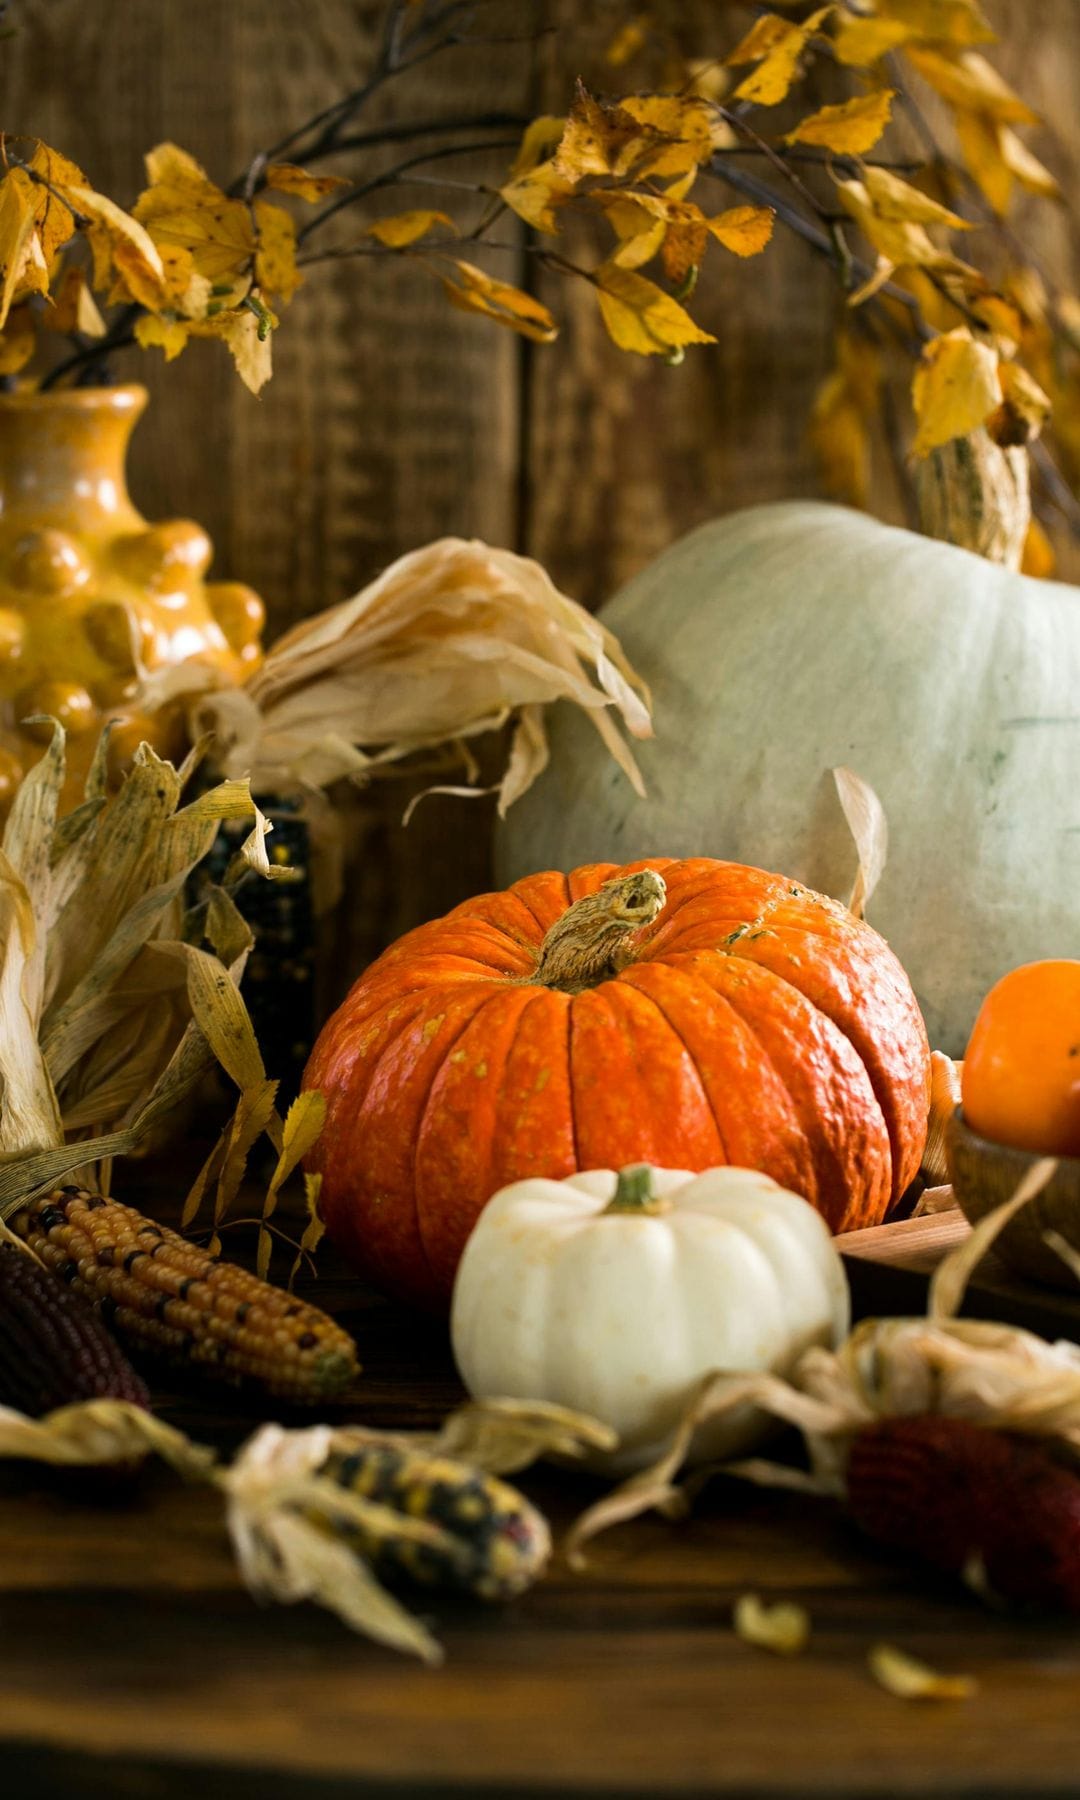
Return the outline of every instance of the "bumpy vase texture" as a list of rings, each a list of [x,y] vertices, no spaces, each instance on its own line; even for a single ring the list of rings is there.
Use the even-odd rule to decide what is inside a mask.
[[[242,583],[205,581],[213,551],[206,533],[191,520],[175,519],[150,526],[134,507],[126,489],[125,463],[128,441],[148,399],[145,388],[134,386],[0,395],[0,807],[5,809],[50,737],[49,716],[61,720],[69,739],[68,804],[78,800],[101,726],[115,720],[110,759],[118,771],[143,738],[170,755],[183,749],[183,725],[177,708],[148,715],[137,706],[140,678],[168,664],[195,659],[215,665],[227,681],[245,681],[259,665],[264,610],[258,596]]]

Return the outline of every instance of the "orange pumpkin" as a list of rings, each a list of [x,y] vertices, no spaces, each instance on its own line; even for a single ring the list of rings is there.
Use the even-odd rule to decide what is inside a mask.
[[[1014,968],[994,985],[982,1003],[962,1065],[962,1103],[965,1121],[974,1133],[1004,1144],[1044,1154],[1080,1156],[1080,960],[1046,959]]]
[[[508,1181],[642,1161],[695,1172],[724,1162],[759,1169],[812,1201],[835,1230],[877,1223],[918,1170],[925,1134],[930,1068],[925,1028],[906,975],[882,938],[840,905],[782,877],[741,865],[700,858],[542,873],[472,900],[399,940],[360,979],[318,1040],[303,1081],[327,1095],[327,1123],[310,1163],[322,1176],[322,1205],[329,1233],[351,1261],[377,1285],[423,1305],[445,1307],[466,1238],[487,1198]]]

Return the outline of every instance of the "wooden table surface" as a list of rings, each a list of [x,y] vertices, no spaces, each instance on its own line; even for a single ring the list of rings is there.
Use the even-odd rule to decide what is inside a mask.
[[[981,1800],[1076,1794],[1080,1780],[1080,1630],[1066,1624],[990,1614],[963,1592],[859,1541],[832,1504],[716,1481],[684,1523],[644,1518],[597,1541],[584,1576],[560,1567],[512,1606],[422,1601],[447,1650],[445,1666],[432,1670],[354,1636],[314,1606],[259,1607],[240,1586],[222,1527],[220,1500],[149,1467],[129,1492],[91,1499],[33,1469],[0,1467],[0,1794],[7,1800],[84,1796],[113,1800],[339,1800],[355,1795],[416,1800],[495,1796],[756,1796],[764,1800],[914,1795]],[[460,1397],[442,1330],[413,1324],[334,1277],[320,1283],[320,1299],[356,1330],[366,1365],[354,1415],[376,1424],[431,1425]],[[964,1703],[905,1703],[876,1688],[867,1671],[867,1651],[884,1640],[945,1671],[976,1675],[980,1691]],[[801,1658],[777,1659],[740,1641],[730,1627],[734,1599],[745,1591],[800,1600],[813,1616],[812,1642]],[[202,1438],[229,1445],[255,1421],[238,1403],[163,1397],[162,1412]],[[586,1476],[545,1469],[518,1478],[559,1528],[599,1490]]]

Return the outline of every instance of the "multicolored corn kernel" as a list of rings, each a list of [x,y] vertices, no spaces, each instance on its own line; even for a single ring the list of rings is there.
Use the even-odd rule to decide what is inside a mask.
[[[396,1532],[382,1521],[369,1528],[349,1520],[340,1531],[372,1567],[378,1577],[390,1583],[401,1580],[461,1589],[488,1600],[508,1599],[524,1590],[541,1574],[551,1552],[550,1531],[544,1518],[514,1487],[467,1464],[425,1452],[375,1444],[332,1456],[321,1474],[344,1489],[410,1521],[420,1521],[437,1529],[422,1541]]]
[[[0,1403],[32,1417],[41,1417],[58,1408],[79,1401],[102,1398],[120,1399],[145,1408],[150,1404],[147,1388],[88,1302],[30,1255],[12,1245],[0,1245]]]
[[[122,1203],[69,1186],[37,1199],[11,1219],[12,1229],[27,1241],[45,1263],[98,1309],[111,1330],[132,1350],[235,1382],[248,1382],[294,1405],[317,1404],[339,1393],[358,1375],[357,1348],[348,1334],[324,1313],[236,1266],[213,1258],[175,1232],[148,1219]]]

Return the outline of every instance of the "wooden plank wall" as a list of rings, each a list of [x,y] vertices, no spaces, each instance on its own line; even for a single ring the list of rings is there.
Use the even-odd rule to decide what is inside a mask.
[[[564,322],[558,345],[541,351],[446,307],[437,284],[409,265],[368,260],[320,266],[295,300],[275,343],[275,377],[259,401],[240,388],[217,345],[196,345],[173,367],[129,353],[117,376],[147,380],[154,402],[136,440],[131,486],[148,515],[191,514],[207,525],[217,547],[216,572],[248,580],[266,597],[272,630],[353,591],[398,554],[441,534],[478,535],[537,555],[566,590],[594,605],[679,533],[704,518],[758,500],[818,491],[803,422],[828,364],[837,298],[828,271],[781,231],[753,269],[717,255],[694,309],[719,342],[675,369],[619,355],[605,339],[590,294],[571,283],[543,290]],[[143,150],[164,138],[178,140],[224,181],[240,170],[253,152],[360,80],[370,64],[382,7],[374,0],[77,0],[11,0],[8,17],[17,34],[0,45],[0,119],[6,129],[40,134],[79,162],[94,184],[123,201],[139,191]],[[336,960],[341,975],[402,929],[488,882],[488,804],[432,798],[401,831],[402,786],[392,783],[352,819],[351,899]],[[602,52],[625,6],[548,0],[554,25],[536,58],[512,41],[456,51],[412,74],[375,116],[564,110],[574,74],[611,86]],[[1002,38],[994,60],[1056,127],[1036,142],[1071,194],[1080,189],[1080,133],[1074,95],[1080,60],[1080,9],[1075,0],[1042,0],[1037,8],[983,0]],[[709,0],[667,0],[662,12],[689,53],[713,51],[747,25],[748,8]],[[1029,204],[1017,217],[1050,265],[1080,289],[1075,220]],[[874,509],[898,517],[897,485],[887,469],[875,474]],[[1061,543],[1062,572],[1080,578],[1080,548]],[[507,37],[532,8],[506,0]],[[410,190],[408,204],[439,203],[435,188]],[[522,265],[510,254],[498,271],[522,279]]]

